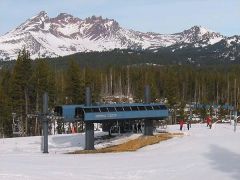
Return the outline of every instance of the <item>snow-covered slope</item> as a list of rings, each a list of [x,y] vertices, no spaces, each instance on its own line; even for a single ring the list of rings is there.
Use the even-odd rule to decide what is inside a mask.
[[[213,125],[213,129],[207,128],[205,124],[195,124],[188,132],[185,126],[184,129],[185,136],[177,137],[154,145],[145,147],[135,152],[96,154],[71,155],[62,153],[71,149],[82,148],[85,134],[65,135],[49,136],[49,154],[42,154],[40,151],[40,142],[39,137],[13,138],[11,139],[0,139],[0,180],[67,180],[65,179],[77,180],[81,179],[88,180],[104,180],[108,179],[115,180],[157,180],[161,179],[168,180],[177,180],[181,179],[188,180],[200,180],[204,179],[211,180],[236,180],[240,179],[240,174],[239,170],[240,164],[240,140],[239,142],[240,130],[238,125],[237,132],[233,133],[233,127],[228,124],[219,124]],[[177,132],[180,126],[170,126],[167,130]],[[130,137],[123,137],[124,140]],[[95,146],[101,146],[101,143]]]
[[[0,59],[7,60],[15,59],[20,49],[26,48],[30,53],[32,58],[43,57],[51,57],[64,56],[80,52],[101,51],[108,51],[116,48],[121,49],[154,49],[176,45],[182,46],[191,45],[195,47],[203,47],[208,45],[212,45],[226,38],[218,33],[213,32],[199,26],[195,26],[180,33],[172,34],[161,34],[149,32],[148,33],[144,33],[132,30],[122,28],[115,20],[109,19],[104,19],[101,17],[92,16],[83,20],[68,14],[62,13],[53,18],[48,17],[46,12],[42,11],[36,16],[29,19],[15,29],[0,37]]]

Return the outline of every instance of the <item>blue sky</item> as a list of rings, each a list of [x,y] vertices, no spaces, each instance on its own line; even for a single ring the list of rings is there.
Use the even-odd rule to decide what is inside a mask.
[[[240,0],[118,0],[120,1],[114,0],[0,0],[0,35],[1,35],[23,23],[27,19],[37,14],[43,10],[47,12],[50,17],[54,17],[63,12],[68,13],[83,19],[93,15],[102,16],[105,18],[115,19],[123,27],[145,32],[174,33],[182,31],[195,25],[199,25],[228,36],[235,35],[240,35],[240,27],[239,23],[240,17]]]

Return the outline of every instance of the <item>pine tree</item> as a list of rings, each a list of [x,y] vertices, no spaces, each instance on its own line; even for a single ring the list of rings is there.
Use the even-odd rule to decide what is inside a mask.
[[[31,80],[31,86],[34,88],[32,89],[33,95],[33,103],[36,112],[40,112],[42,109],[42,99],[44,92],[48,92],[49,98],[49,105],[50,107],[53,106],[54,102],[55,92],[55,83],[54,74],[51,70],[48,63],[46,61],[39,59],[40,60],[36,60],[36,64],[33,70],[33,74]]]
[[[4,134],[6,136],[10,136],[12,132],[11,125],[11,111],[10,102],[8,97],[4,92],[2,84],[0,84],[0,133]]]
[[[27,99],[26,94],[28,91],[29,86],[29,82],[31,75],[31,62],[29,53],[24,49],[19,53],[15,66],[14,65],[11,81],[10,88],[11,96],[13,104],[13,110],[14,110],[19,113],[24,114],[24,108],[26,111],[25,107],[26,103],[25,105]]]
[[[168,105],[169,103],[170,107],[172,107],[177,103],[178,99],[178,97],[177,78],[173,70],[169,70],[169,71],[166,81],[165,87],[166,97],[168,100]]]
[[[32,73],[32,66],[29,52],[24,49],[20,51],[15,65],[13,69],[12,78],[11,76],[10,85],[10,93],[12,104],[12,111],[16,113],[23,120],[21,121],[25,121],[25,133],[27,133],[27,128],[28,130],[27,123],[27,115],[29,112],[29,97],[30,91],[29,93],[30,88],[30,84],[29,84]]]
[[[66,95],[68,99],[68,102],[66,103],[72,104],[76,104],[83,103],[84,101],[84,95],[83,97],[84,91],[83,80],[81,74],[79,65],[75,62],[76,61],[71,60],[68,67],[66,76],[66,90],[65,88]]]

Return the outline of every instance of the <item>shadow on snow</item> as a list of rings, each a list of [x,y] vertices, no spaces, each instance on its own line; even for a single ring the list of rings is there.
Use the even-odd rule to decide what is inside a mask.
[[[211,145],[210,150],[210,152],[206,154],[206,156],[211,162],[211,166],[213,166],[213,168],[217,170],[225,173],[231,175],[234,179],[239,180],[240,178],[240,154],[237,154],[226,149],[215,145]]]

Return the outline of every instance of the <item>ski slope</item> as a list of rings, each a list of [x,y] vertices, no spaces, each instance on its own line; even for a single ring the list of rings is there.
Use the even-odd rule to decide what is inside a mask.
[[[135,152],[75,155],[65,154],[63,153],[84,148],[84,134],[63,135],[49,136],[49,154],[41,154],[40,149],[41,137],[35,137],[0,139],[0,180],[91,180],[112,180],[116,179],[121,180],[178,180],[182,179],[187,180],[200,180],[204,179],[209,180],[240,180],[240,126],[234,134],[233,127],[228,124],[215,124],[211,130],[207,128],[205,124],[195,124],[188,132],[185,126],[183,131],[185,135],[182,137],[178,137],[153,145],[145,147]],[[127,134],[114,139],[105,141],[99,140],[95,141],[95,148],[116,144],[139,137],[141,134]],[[179,132],[178,126],[170,126],[167,131]],[[106,134],[102,132],[96,132],[95,135],[100,136]]]

